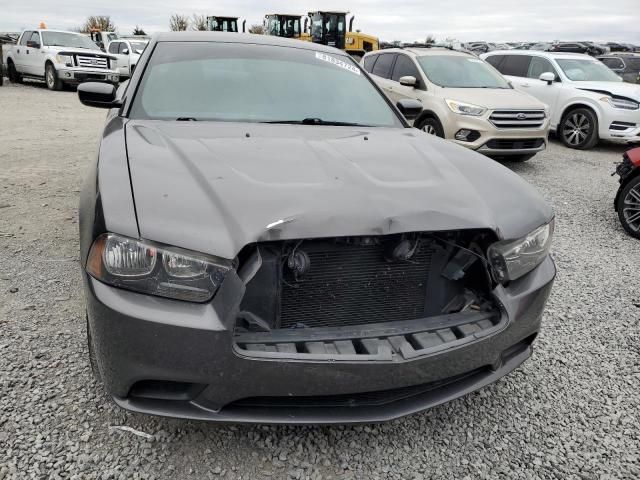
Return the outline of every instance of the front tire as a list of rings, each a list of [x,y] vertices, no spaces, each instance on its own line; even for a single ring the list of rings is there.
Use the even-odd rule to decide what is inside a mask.
[[[62,90],[63,86],[63,82],[58,78],[58,75],[54,67],[51,63],[47,63],[45,71],[45,79],[48,90],[57,91]]]
[[[620,222],[627,233],[635,238],[640,239],[640,176],[635,176],[624,188],[619,197],[616,205]]]
[[[20,74],[18,73],[14,63],[12,61],[8,62],[8,73],[9,81],[12,83],[22,83],[22,78]]]
[[[585,108],[577,108],[566,113],[561,122],[558,129],[558,134],[562,143],[567,147],[580,150],[585,150],[593,148],[599,142],[598,127],[598,121],[596,115],[592,110]]]
[[[424,132],[428,134],[438,136],[436,137],[444,138],[444,131],[442,126],[436,118],[432,117],[427,117],[419,122],[415,127]]]

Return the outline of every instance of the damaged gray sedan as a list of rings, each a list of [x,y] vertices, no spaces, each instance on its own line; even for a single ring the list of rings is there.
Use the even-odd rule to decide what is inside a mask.
[[[344,52],[306,42],[253,35],[197,32],[162,34],[149,43],[130,82],[117,90],[104,84],[82,84],[78,93],[83,104],[110,109],[94,167],[82,193],[80,211],[81,259],[84,273],[89,349],[93,368],[118,406],[137,412],[216,421],[276,423],[341,423],[385,421],[440,404],[491,384],[529,358],[556,271],[549,252],[554,226],[552,209],[531,186],[502,166],[478,154],[411,128],[405,120],[420,113],[420,106],[410,99],[393,106],[358,65]]]

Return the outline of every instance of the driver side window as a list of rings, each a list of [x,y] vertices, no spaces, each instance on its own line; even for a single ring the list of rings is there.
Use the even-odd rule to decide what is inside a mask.
[[[126,42],[121,42],[120,44],[118,53],[121,54],[125,54],[125,50],[129,51],[128,50],[129,48]]]
[[[530,63],[527,75],[528,78],[534,79],[538,79],[541,74],[549,72],[554,73],[556,81],[559,80],[559,76],[549,60],[541,57],[533,56]]]
[[[113,54],[117,54],[118,53],[118,49],[121,42],[112,42],[109,46],[108,52]]]

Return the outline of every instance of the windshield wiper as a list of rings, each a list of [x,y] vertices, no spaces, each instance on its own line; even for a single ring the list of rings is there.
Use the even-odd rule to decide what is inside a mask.
[[[176,121],[198,121],[198,119],[194,117],[180,117],[176,118]]]
[[[370,127],[371,125],[350,122],[332,121],[325,120],[318,118],[306,118],[302,120],[281,120],[261,122],[261,123],[276,124],[288,124],[311,125],[336,126],[345,126],[366,127]]]

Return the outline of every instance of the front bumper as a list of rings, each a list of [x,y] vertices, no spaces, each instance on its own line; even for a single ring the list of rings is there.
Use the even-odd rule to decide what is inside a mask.
[[[61,67],[62,68],[57,68],[58,78],[65,83],[80,83],[89,81],[96,82],[118,83],[120,80],[120,76],[118,72],[114,70],[77,68]]]
[[[640,110],[626,110],[605,106],[600,113],[599,124],[599,135],[601,139],[623,144],[634,143],[640,142]]]
[[[474,150],[489,156],[507,156],[512,155],[535,154],[546,149],[549,127],[549,118],[545,119],[541,127],[533,128],[497,128],[488,118],[494,112],[490,111],[481,117],[463,116],[450,112],[444,120],[445,137],[464,147]],[[472,141],[466,141],[456,140],[455,135],[461,130],[468,130],[479,133],[477,138]]]
[[[272,423],[341,423],[386,421],[449,401],[489,384],[511,371],[531,355],[532,342],[540,328],[541,315],[555,277],[555,266],[549,258],[534,271],[505,288],[499,287],[493,292],[502,309],[500,327],[485,336],[478,336],[450,347],[428,350],[407,358],[379,358],[363,361],[356,358],[324,360],[320,357],[310,360],[248,356],[237,350],[233,332],[236,308],[243,294],[243,285],[235,275],[229,275],[212,302],[208,304],[192,304],[147,296],[109,287],[85,275],[85,287],[90,328],[99,368],[107,391],[122,408],[144,413],[216,421]]]

